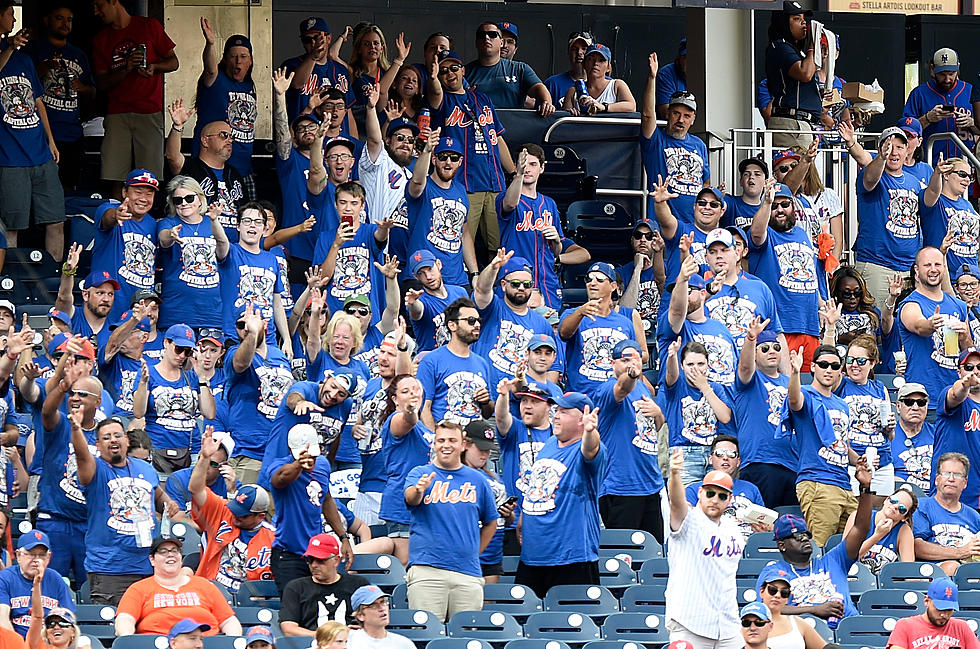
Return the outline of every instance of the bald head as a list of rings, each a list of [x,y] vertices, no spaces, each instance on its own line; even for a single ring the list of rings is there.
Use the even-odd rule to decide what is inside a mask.
[[[202,158],[212,158],[225,162],[230,158],[232,150],[233,142],[231,127],[227,122],[217,121],[206,124],[201,131],[201,154]]]

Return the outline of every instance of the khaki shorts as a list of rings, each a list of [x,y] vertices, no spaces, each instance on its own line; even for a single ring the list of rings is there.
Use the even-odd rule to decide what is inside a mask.
[[[123,182],[131,170],[144,167],[154,173],[158,179],[163,179],[164,147],[163,111],[158,113],[146,114],[131,113],[109,114],[104,119],[105,133],[101,150],[103,179]]]
[[[410,567],[407,574],[407,592],[410,609],[430,611],[444,623],[457,612],[481,610],[483,605],[483,587],[485,582],[483,578],[429,566],[416,564]]]
[[[868,291],[875,300],[875,305],[882,311],[886,310],[885,303],[889,298],[889,283],[891,278],[899,272],[890,269],[883,266],[867,262],[858,261],[854,265],[855,270],[862,275],[865,281]]]
[[[773,147],[777,150],[787,149],[794,146],[798,146],[803,149],[807,149],[813,139],[813,126],[808,122],[785,117],[771,116],[767,127],[771,130],[782,130],[803,131],[799,134],[789,133],[773,133],[772,138]]]
[[[235,456],[229,459],[230,466],[234,468],[238,479],[243,484],[255,484],[261,469],[261,460],[256,459],[245,456]]]
[[[853,494],[839,487],[811,481],[801,481],[796,486],[796,492],[804,518],[813,537],[814,544],[824,546],[829,538],[836,533],[842,533],[849,515],[857,509],[857,500]]]
[[[485,244],[492,259],[500,245],[500,238],[499,225],[495,202],[497,194],[493,192],[476,192],[468,194],[469,208],[467,223],[472,237],[476,240],[478,232],[482,230]]]

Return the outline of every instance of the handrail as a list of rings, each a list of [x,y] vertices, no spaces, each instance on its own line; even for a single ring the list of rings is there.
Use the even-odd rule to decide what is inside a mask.
[[[924,154],[926,161],[931,167],[933,166],[932,151],[934,142],[941,140],[949,140],[953,142],[964,156],[971,164],[975,169],[980,170],[980,159],[970,149],[956,133],[952,132],[933,133],[924,144]]]

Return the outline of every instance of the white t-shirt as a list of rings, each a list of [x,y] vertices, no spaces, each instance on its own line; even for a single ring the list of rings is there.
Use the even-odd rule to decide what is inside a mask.
[[[356,629],[349,632],[347,645],[348,649],[415,649],[414,643],[404,636],[391,632],[387,632],[385,637],[380,639],[371,637],[362,629]]]

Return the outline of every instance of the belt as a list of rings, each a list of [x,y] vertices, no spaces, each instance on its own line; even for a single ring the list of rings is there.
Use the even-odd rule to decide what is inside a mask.
[[[817,123],[820,118],[819,114],[816,115],[809,111],[799,109],[784,107],[774,107],[772,110],[772,116],[782,117],[796,119],[809,122],[810,123]]]

